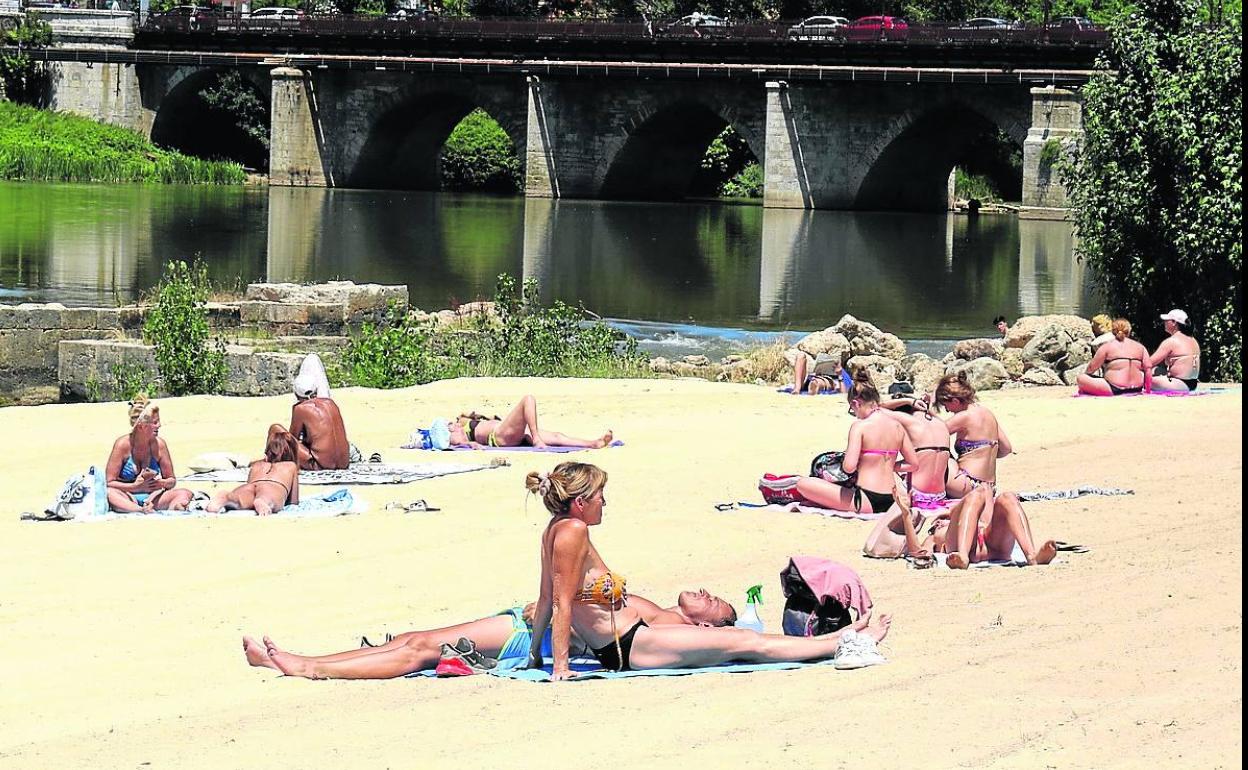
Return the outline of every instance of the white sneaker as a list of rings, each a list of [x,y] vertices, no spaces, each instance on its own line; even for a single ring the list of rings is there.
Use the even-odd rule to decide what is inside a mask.
[[[883,655],[879,652],[875,640],[871,637],[852,630],[848,630],[842,634],[839,647],[833,658],[833,666],[839,670],[847,670],[879,665],[887,662]]]

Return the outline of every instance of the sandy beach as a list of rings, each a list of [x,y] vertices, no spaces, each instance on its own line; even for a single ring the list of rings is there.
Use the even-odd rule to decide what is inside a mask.
[[[757,499],[756,478],[764,472],[804,473],[816,452],[842,446],[850,420],[842,399],[784,397],[766,388],[692,381],[518,380],[475,379],[394,391],[336,391],[353,442],[391,462],[489,462],[483,453],[432,454],[398,449],[414,426],[467,409],[503,411],[525,392],[536,394],[544,426],[592,437],[611,427],[626,446],[574,455],[610,472],[604,521],[591,536],[611,568],[628,577],[630,591],[669,605],[679,589],[704,587],[740,605],[747,586],[764,583],[762,618],[776,632],[783,602],[777,577],[790,555],[811,554],[841,560],[861,572],[879,610],[895,614],[884,666],[843,673],[828,666],[783,672],[536,684],[483,676],[449,680],[305,681],[245,665],[240,636],[267,634],[294,652],[317,654],[353,647],[361,636],[433,627],[489,615],[535,596],[544,508],[522,491],[525,472],[553,468],[557,455],[510,454],[511,467],[396,486],[354,487],[370,510],[334,520],[210,519],[59,523],[18,522],[21,511],[43,509],[68,475],[104,461],[112,440],[128,429],[125,403],[0,408],[0,433],[12,442],[0,466],[0,768],[342,767],[447,768],[748,767],[1235,767],[1242,749],[1242,390],[1199,398],[1072,399],[1069,387],[985,394],[1018,451],[999,469],[1004,489],[1053,489],[1089,484],[1132,488],[1135,495],[1030,504],[1036,534],[1084,544],[1092,550],[1041,569],[923,570],[860,556],[870,523],[755,511],[716,512],[714,502]],[[289,421],[291,398],[161,400],[162,433],[180,467],[202,451],[236,451],[258,456],[267,424]],[[432,514],[384,510],[385,503],[422,498],[443,509]]]

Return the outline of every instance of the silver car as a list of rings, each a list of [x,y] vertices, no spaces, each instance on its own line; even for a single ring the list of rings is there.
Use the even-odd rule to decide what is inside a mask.
[[[849,24],[848,18],[837,16],[813,16],[807,18],[790,28],[788,32],[788,38],[795,40],[816,40],[841,37],[843,29]]]

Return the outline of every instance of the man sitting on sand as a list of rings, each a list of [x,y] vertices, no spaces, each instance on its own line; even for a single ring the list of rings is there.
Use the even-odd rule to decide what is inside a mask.
[[[304,470],[319,470],[346,469],[349,465],[350,448],[340,410],[331,398],[317,396],[318,386],[316,378],[305,373],[295,378],[294,391],[297,401],[292,410],[290,432],[298,441],[298,466]]]

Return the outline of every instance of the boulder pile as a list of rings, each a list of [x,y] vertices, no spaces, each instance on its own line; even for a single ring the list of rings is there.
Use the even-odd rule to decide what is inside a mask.
[[[1091,322],[1069,314],[1020,317],[1004,338],[979,338],[956,341],[946,356],[938,360],[922,353],[908,353],[903,340],[847,313],[834,325],[807,335],[782,352],[778,348],[727,356],[716,363],[703,355],[689,355],[680,359],[652,358],[650,366],[654,373],[722,381],[781,385],[791,382],[794,368],[800,356],[806,357],[808,371],[812,371],[815,358],[822,353],[837,356],[851,372],[864,367],[881,393],[896,381],[910,382],[918,393],[930,392],[944,374],[964,371],[977,390],[1041,386],[1072,385],[1091,359]]]

